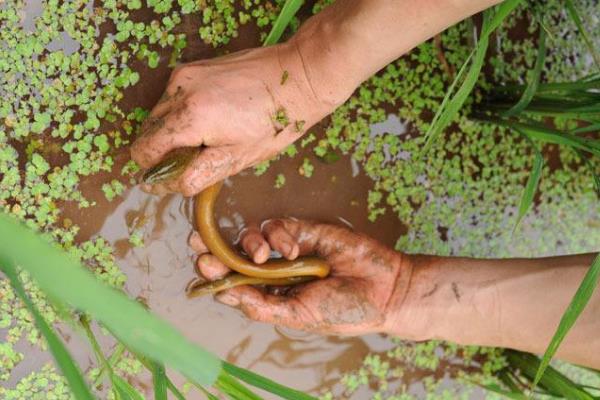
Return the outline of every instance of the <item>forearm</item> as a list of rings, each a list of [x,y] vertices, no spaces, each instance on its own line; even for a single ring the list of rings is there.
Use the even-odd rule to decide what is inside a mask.
[[[534,259],[481,260],[474,259],[415,256],[410,256],[414,266],[409,288],[402,300],[396,299],[396,305],[400,311],[388,330],[393,333],[410,329],[413,339],[443,339],[463,344],[507,347],[535,353],[543,353],[557,327],[561,317],[593,260],[595,255],[581,255]],[[560,347],[557,356],[562,359],[596,368],[600,367],[600,335],[600,292],[596,291],[588,305]]]
[[[454,24],[474,14],[499,2],[498,0],[339,0],[319,14],[307,21],[291,41],[298,47],[312,85],[321,97],[334,103],[340,102],[340,94],[348,95],[362,82],[391,62],[418,45]]]

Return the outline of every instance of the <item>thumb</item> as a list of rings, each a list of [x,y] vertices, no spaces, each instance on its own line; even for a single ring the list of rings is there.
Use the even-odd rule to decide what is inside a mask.
[[[205,147],[198,154],[194,155],[180,174],[172,179],[151,185],[147,184],[143,186],[144,190],[154,193],[173,192],[178,192],[186,197],[190,197],[200,193],[203,189],[228,177],[231,173],[234,164],[235,158],[230,149],[225,147]]]
[[[312,313],[297,297],[277,296],[264,293],[253,287],[247,286],[240,286],[220,293],[216,295],[216,299],[222,303],[234,307],[239,306],[242,311],[247,317],[256,321],[268,323],[300,330],[305,330],[314,328],[316,321]]]

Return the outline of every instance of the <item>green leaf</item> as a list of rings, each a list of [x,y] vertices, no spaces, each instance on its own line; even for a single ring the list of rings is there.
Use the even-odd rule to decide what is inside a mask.
[[[2,212],[0,216],[0,254],[0,265],[18,265],[30,273],[42,290],[52,297],[87,313],[114,333],[120,341],[133,350],[179,371],[190,379],[204,385],[209,386],[215,382],[221,370],[221,361],[209,352],[191,343],[173,327],[146,310],[138,303],[128,298],[122,293],[100,282],[88,271],[59,249],[45,242],[33,232]]]
[[[167,382],[167,386],[170,392],[179,400],[186,400],[184,396],[179,390],[167,376],[166,380]]]
[[[541,28],[538,41],[538,52],[534,68],[531,73],[528,83],[519,101],[510,109],[503,113],[503,116],[508,117],[518,114],[524,110],[531,102],[536,92],[540,82],[540,78],[546,55],[546,31]]]
[[[600,57],[593,42],[591,41],[587,31],[584,26],[583,22],[572,0],[565,0],[565,7],[569,15],[576,25],[594,60],[596,65],[600,70]]]
[[[10,281],[14,289],[16,294],[23,302],[33,317],[37,328],[44,337],[52,354],[55,359],[58,366],[66,379],[73,394],[77,400],[93,400],[94,397],[88,388],[80,370],[55,332],[47,323],[42,316],[26,293],[18,276],[16,266],[17,264],[15,259],[2,254],[0,257],[0,267]],[[11,237],[4,234],[0,237],[6,238]],[[4,239],[0,242],[10,242]]]
[[[233,400],[263,400],[260,396],[256,395],[234,378],[227,373],[222,373],[219,377],[214,386],[219,389],[223,393],[224,393]]]
[[[234,365],[224,361],[223,364],[223,370],[233,376],[253,386],[264,390],[279,396],[284,399],[293,400],[314,400],[315,398],[307,394],[290,388],[277,383],[267,378],[248,370]]]
[[[285,30],[300,8],[304,2],[304,0],[286,0],[286,1],[271,30],[264,42],[263,45],[266,46],[272,45],[278,42],[282,35]]]
[[[113,387],[120,400],[145,400],[144,396],[141,394],[125,380],[117,374],[113,374],[111,378],[112,384],[113,382]]]
[[[513,232],[518,226],[527,212],[531,207],[533,203],[534,197],[538,187],[544,163],[544,159],[542,154],[535,144],[531,141],[527,135],[523,134],[531,143],[535,152],[535,156],[533,166],[520,201],[517,219]]]
[[[154,400],[167,400],[167,379],[164,366],[156,362],[152,362],[152,368],[154,391]]]
[[[516,392],[512,392],[502,389],[499,385],[493,384],[489,384],[487,385],[482,385],[483,388],[489,391],[494,393],[499,394],[507,398],[517,400],[527,400],[530,398],[529,397],[521,393]]]
[[[492,32],[499,27],[502,22],[523,0],[506,0],[495,8],[495,12],[493,15],[489,9],[484,12],[484,20],[479,40],[476,47],[469,56],[457,74],[453,82],[449,88],[426,134],[426,141],[421,153],[422,156],[429,150],[433,142],[437,137],[452,121],[455,117],[475,86],[483,65],[489,44],[489,38]],[[453,96],[454,89],[463,78],[464,75],[464,80],[457,92]],[[468,72],[464,74],[470,64]]]
[[[535,376],[534,382],[534,386],[538,384],[550,362],[564,338],[575,323],[577,319],[588,303],[593,293],[597,286],[600,279],[600,253],[596,257],[576,292],[567,309],[563,315],[556,331],[544,354],[541,362]]]
[[[592,400],[595,398],[580,386],[551,366],[549,366],[543,374],[539,382],[540,386],[546,393],[543,393],[555,397],[563,398],[571,400]],[[518,369],[525,378],[532,382],[534,376],[540,365],[540,358],[531,354],[513,350],[506,350],[504,354],[510,366],[514,369]]]
[[[87,317],[81,317],[80,322],[89,340],[93,350],[101,366],[107,370],[109,375],[109,378],[112,384],[114,394],[118,400],[144,400],[143,396],[137,390],[121,377],[115,373],[111,365],[104,355],[100,346],[89,324]]]
[[[488,25],[482,28],[482,36],[488,36],[500,26],[500,25],[513,10],[524,1],[522,0],[505,0],[495,8],[495,12]]]

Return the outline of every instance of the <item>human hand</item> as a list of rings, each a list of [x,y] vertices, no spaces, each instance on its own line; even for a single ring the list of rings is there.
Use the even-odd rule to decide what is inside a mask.
[[[203,60],[178,67],[172,74],[164,96],[155,107],[141,129],[142,134],[133,145],[131,152],[132,158],[144,168],[154,166],[171,150],[186,147],[203,147],[180,175],[169,181],[150,186],[144,188],[153,192],[177,191],[187,196],[195,195],[208,186],[240,171],[272,157],[297,139],[309,128],[328,114],[350,94],[338,90],[332,95],[326,86],[320,84],[318,89],[311,85],[311,74],[304,64],[299,45],[293,39],[284,44],[263,48],[252,49],[210,60]]]
[[[315,254],[325,259],[332,268],[329,277],[292,287],[284,295],[276,295],[254,287],[242,286],[224,291],[215,296],[218,301],[231,306],[238,306],[251,319],[297,329],[325,334],[358,335],[377,332],[389,332],[404,298],[412,268],[407,257],[386,247],[372,239],[338,226],[289,219],[269,220],[262,225],[262,230],[256,227],[248,228],[243,232],[240,242],[245,252],[257,263],[264,263],[268,258],[272,248],[288,259],[294,259],[300,255]],[[198,272],[208,280],[220,279],[230,272],[217,258],[208,253],[199,235],[193,234],[189,243],[200,255],[197,262]]]

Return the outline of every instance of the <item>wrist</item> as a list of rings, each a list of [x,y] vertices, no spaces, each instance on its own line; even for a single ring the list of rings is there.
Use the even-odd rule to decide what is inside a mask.
[[[478,260],[463,258],[410,255],[413,272],[403,300],[395,310],[391,310],[392,319],[386,332],[414,340],[425,340],[436,339],[445,340],[465,345],[477,345],[500,346],[504,345],[500,311],[500,300],[496,281],[493,277],[493,273]]]
[[[348,46],[347,34],[344,21],[331,12],[330,7],[306,21],[298,32],[287,42],[295,52],[298,61],[301,65],[312,92],[322,107],[328,109],[330,113],[347,100],[358,86],[370,76],[363,74],[354,54],[357,50]]]

